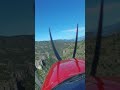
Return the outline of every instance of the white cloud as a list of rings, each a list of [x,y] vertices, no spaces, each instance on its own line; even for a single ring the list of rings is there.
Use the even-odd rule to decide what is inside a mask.
[[[116,23],[120,22],[120,14],[119,10],[120,6],[119,3],[115,2],[111,3],[105,3],[104,6],[104,18],[103,23],[104,21],[103,27],[105,27]],[[97,28],[98,28],[98,21],[100,10],[100,4],[98,5],[94,6],[96,7],[87,8],[87,13],[86,11],[87,17],[87,23],[90,23],[88,24],[87,25],[87,30],[91,30],[89,31],[94,30]]]
[[[76,28],[72,29],[64,30],[61,32],[76,32]],[[78,30],[79,32],[83,32],[85,29],[85,27],[79,27]]]

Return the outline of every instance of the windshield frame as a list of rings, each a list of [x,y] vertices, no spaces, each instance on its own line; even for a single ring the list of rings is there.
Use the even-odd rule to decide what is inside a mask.
[[[58,85],[51,89],[53,90],[57,90],[57,88],[58,88],[64,84],[67,84],[72,82],[73,80],[75,82],[76,81],[85,79],[85,73],[81,73],[83,74],[79,74],[71,77],[58,84]]]

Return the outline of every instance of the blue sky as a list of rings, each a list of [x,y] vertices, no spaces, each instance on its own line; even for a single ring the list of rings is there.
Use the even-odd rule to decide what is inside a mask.
[[[34,12],[33,5],[34,5],[33,0],[1,0],[0,3],[0,37],[1,35],[4,36],[12,36],[16,35],[14,36],[19,35],[34,35],[34,14],[33,10]]]
[[[38,41],[50,40],[49,35],[48,29],[50,26],[53,38],[54,39],[70,39],[75,38],[75,33],[77,24],[79,24],[79,37],[85,35],[85,0],[35,0],[35,40]]]
[[[104,13],[103,20],[104,18],[103,23],[103,28],[105,27],[119,23],[120,23],[120,12],[118,12],[120,7],[119,2],[120,4],[120,0],[104,0]],[[100,11],[100,1],[102,0],[94,0],[94,1],[92,4],[90,0],[89,0],[85,3],[87,3],[86,8],[86,13],[87,21],[86,25],[87,27],[86,31],[87,29],[86,33],[87,32],[97,31],[98,25],[99,11],[100,13],[99,9]],[[92,20],[92,24],[91,22]]]

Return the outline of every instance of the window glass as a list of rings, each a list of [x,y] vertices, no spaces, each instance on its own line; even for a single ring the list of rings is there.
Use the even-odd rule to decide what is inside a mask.
[[[51,90],[85,90],[85,74],[81,74],[76,76],[75,76],[66,80],[60,84],[58,85],[54,88]]]

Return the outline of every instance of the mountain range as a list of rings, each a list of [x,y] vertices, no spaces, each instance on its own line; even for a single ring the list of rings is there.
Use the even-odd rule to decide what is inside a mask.
[[[120,33],[120,22],[118,23],[107,26],[103,27],[102,34],[103,37],[105,37],[109,36],[113,34]],[[87,32],[87,29],[85,35],[88,37],[95,37],[97,33],[97,30],[96,29],[94,31],[94,29]]]

